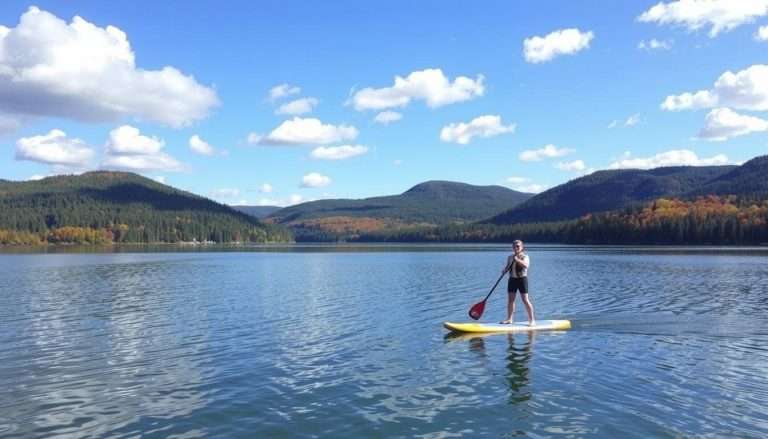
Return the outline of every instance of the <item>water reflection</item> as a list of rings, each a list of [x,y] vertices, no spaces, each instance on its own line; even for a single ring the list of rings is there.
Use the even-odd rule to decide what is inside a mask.
[[[506,376],[510,391],[509,394],[509,404],[519,404],[530,400],[532,395],[530,383],[530,370],[529,363],[533,355],[533,346],[536,335],[534,331],[529,331],[524,334],[508,334],[507,367],[508,372]],[[521,341],[516,341],[515,337],[519,337]]]

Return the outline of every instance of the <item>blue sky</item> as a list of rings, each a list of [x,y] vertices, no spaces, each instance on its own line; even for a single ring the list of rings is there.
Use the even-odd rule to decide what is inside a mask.
[[[129,170],[229,204],[287,204],[322,198],[358,198],[399,193],[426,180],[448,180],[537,192],[598,169],[736,163],[768,153],[768,0],[740,1],[721,0],[655,1],[425,2],[188,2],[181,9],[168,2],[41,1],[34,3],[5,0],[0,13],[0,179],[19,180],[98,169]]]

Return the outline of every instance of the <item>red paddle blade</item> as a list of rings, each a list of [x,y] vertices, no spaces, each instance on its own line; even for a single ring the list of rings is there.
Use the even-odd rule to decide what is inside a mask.
[[[484,300],[472,306],[470,310],[469,311],[469,317],[475,320],[478,320],[482,315],[484,311],[485,305],[485,300]]]

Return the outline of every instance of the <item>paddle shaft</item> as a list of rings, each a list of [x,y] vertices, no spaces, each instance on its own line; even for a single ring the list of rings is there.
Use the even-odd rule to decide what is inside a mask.
[[[506,273],[508,271],[505,269],[492,288],[483,301],[484,303],[488,299],[495,289]]]

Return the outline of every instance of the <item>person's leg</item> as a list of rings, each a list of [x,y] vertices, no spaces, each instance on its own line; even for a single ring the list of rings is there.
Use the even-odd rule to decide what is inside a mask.
[[[513,291],[508,292],[507,314],[508,318],[500,323],[506,324],[510,324],[514,322],[515,304],[516,293],[517,292]]]
[[[534,308],[527,293],[521,293],[521,299],[526,308],[528,316],[529,325],[534,325],[535,321]]]

